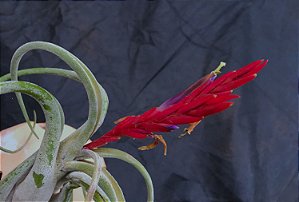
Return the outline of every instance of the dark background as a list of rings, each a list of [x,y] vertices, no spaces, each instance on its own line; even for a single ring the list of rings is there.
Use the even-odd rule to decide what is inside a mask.
[[[0,2],[1,25],[1,74],[9,73],[9,63],[13,53],[19,46],[29,41],[40,40],[52,42],[65,48],[77,56],[89,67],[106,90],[110,100],[109,111],[103,125],[93,138],[98,137],[113,127],[113,121],[125,115],[138,114],[160,103],[182,90],[218,65],[219,61],[226,61],[228,65],[223,72],[231,71],[257,59],[268,58],[270,62],[254,81],[236,91],[242,96],[233,107],[225,112],[205,119],[196,129],[192,135],[181,139],[177,139],[178,133],[168,134],[164,136],[168,142],[168,154],[165,159],[162,154],[162,146],[147,152],[137,151],[138,146],[148,144],[147,140],[125,140],[108,145],[126,151],[138,159],[148,170],[154,182],[156,201],[229,202],[292,202],[298,200],[297,167],[297,85],[298,49],[297,14],[299,9],[297,1],[265,0],[266,1],[208,0],[189,1],[185,0],[169,1],[135,1],[68,2]],[[66,117],[66,123],[77,128],[86,120],[88,108],[86,95],[81,84],[60,77],[35,75],[21,78],[38,84],[52,92],[62,104]],[[146,191],[143,179],[133,167],[117,160],[107,160],[108,168],[119,182],[128,201],[146,201]],[[23,122],[14,94],[1,96],[1,129]],[[35,51],[26,55],[21,63],[21,69],[40,66],[67,68],[58,58],[41,51]],[[44,121],[42,111],[35,101],[25,96],[26,104],[32,119],[32,109],[38,110],[38,121]]]

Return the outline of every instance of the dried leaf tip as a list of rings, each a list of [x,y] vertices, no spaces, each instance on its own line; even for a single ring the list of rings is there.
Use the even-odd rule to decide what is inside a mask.
[[[164,148],[163,149],[163,153],[165,157],[167,154],[167,144],[162,135],[152,135],[153,139],[154,137],[154,142],[151,143],[145,146],[142,146],[138,148],[139,150],[144,151],[153,149],[160,143],[162,143]]]

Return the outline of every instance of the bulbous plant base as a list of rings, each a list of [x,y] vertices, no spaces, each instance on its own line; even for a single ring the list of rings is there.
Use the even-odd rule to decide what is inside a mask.
[[[24,146],[20,151],[13,153],[8,153],[0,150],[0,161],[6,163],[1,163],[1,167],[0,169],[2,173],[2,178],[3,178],[25,160],[36,152],[40,147],[45,131],[45,123],[39,123],[35,125],[34,130],[39,139],[34,136],[30,137],[29,141],[26,139],[30,136],[31,131],[29,127],[26,122],[25,122],[3,130],[0,133],[1,146],[7,149],[12,150],[16,150]],[[64,125],[62,135],[60,141],[64,140],[66,138],[73,133],[76,129],[68,125]],[[81,188],[73,189],[73,201],[84,201],[84,196]],[[102,168],[106,168],[103,157],[100,157],[101,161]],[[31,122],[32,126],[35,123]],[[27,142],[25,145],[24,144],[27,140]]]

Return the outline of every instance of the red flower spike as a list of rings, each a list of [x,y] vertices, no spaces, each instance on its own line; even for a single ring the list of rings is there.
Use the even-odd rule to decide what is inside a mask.
[[[128,116],[120,119],[115,122],[117,125],[110,131],[99,138],[84,146],[85,148],[92,149],[105,145],[108,143],[117,141],[123,136],[142,139],[147,137],[154,138],[154,142],[146,146],[141,147],[138,149],[145,150],[152,149],[160,143],[164,144],[164,153],[166,156],[166,150],[167,144],[161,135],[152,134],[158,132],[169,132],[178,129],[178,125],[189,124],[189,127],[184,130],[185,133],[179,137],[186,134],[190,134],[194,129],[206,116],[218,113],[232,106],[233,102],[229,101],[240,97],[237,95],[233,94],[233,90],[253,80],[261,69],[267,64],[268,60],[258,60],[235,71],[229,72],[223,75],[219,78],[216,78],[225,63],[221,63],[218,68],[202,78],[193,84],[188,88],[182,92],[164,102],[158,107],[153,108],[140,115],[134,116]]]

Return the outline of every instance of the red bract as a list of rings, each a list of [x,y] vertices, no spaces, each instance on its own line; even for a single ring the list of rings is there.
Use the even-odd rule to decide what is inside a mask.
[[[235,71],[229,72],[216,79],[217,75],[224,64],[223,63],[216,69],[193,84],[188,88],[174,97],[167,100],[158,107],[153,108],[140,115],[134,116],[128,116],[118,120],[115,127],[110,131],[99,138],[86,145],[85,148],[93,149],[118,140],[124,136],[141,139],[143,138],[150,137],[156,139],[153,143],[147,146],[140,147],[139,149],[143,150],[152,149],[161,141],[164,145],[164,154],[166,154],[166,143],[161,135],[155,134],[158,132],[169,132],[179,128],[178,125],[186,124],[190,124],[188,128],[185,129],[185,134],[190,134],[196,125],[206,116],[221,112],[233,105],[232,99],[239,98],[239,95],[233,94],[233,90],[249,82],[255,78],[260,70],[267,64],[268,60],[258,60]]]

